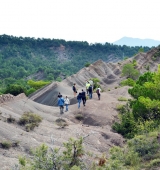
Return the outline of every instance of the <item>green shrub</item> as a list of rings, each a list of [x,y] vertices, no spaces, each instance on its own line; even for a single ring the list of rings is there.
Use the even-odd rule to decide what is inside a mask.
[[[85,65],[85,67],[89,67],[90,65],[90,63],[88,61]]]
[[[86,167],[83,161],[82,160],[82,156],[84,155],[85,151],[82,144],[83,144],[83,139],[81,136],[81,138],[76,140],[71,138],[67,141],[69,142],[63,143],[63,146],[63,150],[61,150],[62,147],[58,148],[49,148],[47,145],[43,144],[35,149],[31,151],[32,153],[32,157],[29,159],[24,158],[26,157],[20,157],[19,160],[20,165],[19,169],[23,169],[30,170],[28,169],[37,170],[63,170],[76,170],[87,169],[84,167]]]
[[[99,85],[100,81],[98,78],[93,78],[91,79],[93,82],[93,88],[96,89],[101,86],[100,85],[100,83]]]
[[[133,79],[129,78],[128,79],[121,81],[120,85],[123,86],[132,86],[132,88],[135,84],[135,81]]]
[[[119,96],[118,101],[127,101],[129,100],[124,97],[120,97]]]
[[[37,90],[45,86],[46,85],[47,85],[51,82],[49,81],[45,82],[47,81],[41,81],[43,80],[38,81],[28,80],[27,84],[31,87]]]
[[[156,138],[148,138],[148,136],[139,136],[141,137],[136,137],[130,140],[129,139],[128,145],[134,149],[134,151],[138,153],[140,157],[141,156],[144,160],[149,160],[151,159],[153,155],[157,153],[160,146]]]
[[[120,112],[122,114],[126,112],[126,110],[125,105],[117,105],[116,108],[116,110]]]
[[[23,126],[25,126],[26,131],[28,131],[32,130],[37,126],[38,128],[40,121],[41,123],[42,119],[39,115],[31,113],[24,113],[20,119],[19,120],[19,124]]]
[[[60,118],[55,121],[56,125],[60,126],[62,128],[66,127],[67,125],[68,127],[68,122],[67,124],[66,120]]]
[[[109,165],[113,165],[112,166],[111,170],[113,169],[117,170],[115,169],[119,170],[119,167],[121,167],[120,170],[124,170],[122,169],[128,170],[127,166],[137,167],[138,166],[140,161],[139,162],[139,158],[138,154],[126,146],[126,148],[122,148],[115,146],[110,149],[110,159],[108,163]],[[111,169],[106,169],[109,170]],[[115,163],[117,164],[114,164]]]
[[[27,90],[26,95],[28,96],[36,91],[36,89],[34,88],[29,88],[31,89]]]
[[[11,85],[8,85],[4,93],[6,94],[9,93],[15,96],[16,96],[21,93],[26,93],[26,89],[21,85],[13,84],[9,84]]]
[[[84,116],[83,115],[79,113],[80,114],[75,115],[75,118],[80,121],[84,119]]]
[[[7,149],[11,148],[12,147],[12,143],[9,141],[5,141],[1,142],[1,144],[2,148]]]
[[[150,169],[154,167],[160,167],[160,158],[152,160],[151,160],[149,164],[148,168],[150,168]]]
[[[112,128],[116,131],[122,135],[127,138],[132,138],[136,135],[134,134],[137,134],[137,127],[136,129],[137,123],[134,118],[132,113],[130,112],[126,112],[120,115],[120,123],[116,122],[112,125]]]

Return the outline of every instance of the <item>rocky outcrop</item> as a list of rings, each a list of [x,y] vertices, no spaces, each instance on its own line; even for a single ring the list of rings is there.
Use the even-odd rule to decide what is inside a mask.
[[[14,96],[10,94],[2,94],[4,95],[0,95],[0,103],[2,103],[10,101],[14,99]]]
[[[10,95],[12,94],[6,94],[0,95],[0,104],[3,103],[11,101],[18,99],[20,99],[26,97],[24,93],[20,94],[16,96]]]

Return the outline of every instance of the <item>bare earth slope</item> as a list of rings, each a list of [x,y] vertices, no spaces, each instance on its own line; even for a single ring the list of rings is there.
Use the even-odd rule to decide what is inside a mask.
[[[127,87],[123,87],[115,90],[115,92],[111,91],[107,93],[103,92],[100,102],[97,98],[96,94],[93,95],[93,99],[87,101],[85,108],[82,104],[80,109],[78,109],[77,104],[71,105],[69,107],[69,112],[65,112],[63,118],[67,121],[68,125],[66,128],[60,128],[56,125],[55,121],[59,116],[59,108],[50,106],[43,105],[35,102],[22,95],[15,97],[8,102],[4,102],[0,104],[1,117],[0,124],[0,142],[5,141],[20,142],[18,147],[12,147],[11,149],[7,150],[0,148],[0,165],[1,169],[5,170],[9,168],[18,162],[18,155],[23,155],[29,153],[30,148],[38,147],[41,143],[46,143],[51,146],[51,136],[53,137],[55,146],[58,147],[62,146],[62,143],[68,140],[68,138],[73,137],[77,138],[81,136],[85,136],[89,135],[84,141],[85,148],[90,151],[94,153],[99,155],[104,152],[108,155],[108,151],[110,147],[116,145],[121,146],[124,139],[119,134],[112,132],[111,126],[117,117],[116,105],[120,102],[116,99],[120,96],[125,96],[130,97],[127,93]],[[15,123],[7,123],[6,120],[10,115],[17,120],[19,119],[24,112],[32,112],[37,114],[43,117],[43,120],[39,127],[36,127],[33,131],[27,132],[19,125]],[[77,113],[82,113],[84,116],[84,120],[81,122],[74,118]]]

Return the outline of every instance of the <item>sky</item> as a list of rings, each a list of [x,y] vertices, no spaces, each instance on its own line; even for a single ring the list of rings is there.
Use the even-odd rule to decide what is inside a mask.
[[[103,43],[107,42],[111,43],[118,40],[124,36],[128,37],[144,39],[149,39],[160,40],[160,24],[159,20],[160,14],[160,0],[0,0],[0,35],[6,34],[18,37],[22,36],[23,37],[46,38],[55,39],[63,39],[67,41],[86,41],[90,43]]]

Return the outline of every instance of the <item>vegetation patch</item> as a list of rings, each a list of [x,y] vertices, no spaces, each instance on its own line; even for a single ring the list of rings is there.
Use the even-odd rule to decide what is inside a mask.
[[[55,124],[62,128],[66,127],[67,125],[68,127],[68,123],[66,122],[67,121],[61,118],[57,119],[56,119],[55,123],[57,123]]]
[[[10,123],[14,123],[15,121],[15,117],[14,119],[11,115],[9,116],[11,117],[7,118],[7,122]]]
[[[10,141],[3,141],[1,142],[0,143],[0,147],[4,149],[10,149],[12,147],[18,147],[19,145],[19,141],[12,142]]]
[[[84,116],[80,113],[79,113],[75,115],[75,118],[80,121],[84,120]]]
[[[129,86],[133,87],[135,85],[135,81],[133,79],[129,78],[128,79],[121,81],[120,85],[123,86]]]
[[[10,149],[12,147],[12,143],[9,141],[4,141],[0,143],[2,148],[5,149]]]
[[[120,105],[120,104],[116,106],[116,110],[120,112],[119,113],[123,114],[124,112],[125,114],[125,105]]]
[[[133,67],[135,66],[131,63],[127,64],[125,64],[122,69],[122,76],[126,76],[128,78],[134,79],[134,80],[138,78],[140,74],[138,70]]]
[[[23,126],[25,126],[26,131],[29,132],[29,131],[34,129],[34,128],[39,126],[39,124],[42,120],[42,119],[39,115],[32,113],[24,113],[20,119],[19,120],[19,124]]]
[[[93,90],[97,89],[99,86],[101,88],[100,84],[100,80],[97,78],[92,78],[91,80],[93,81],[94,87],[93,85]]]
[[[118,101],[127,101],[129,100],[124,97],[120,97],[119,96]]]

